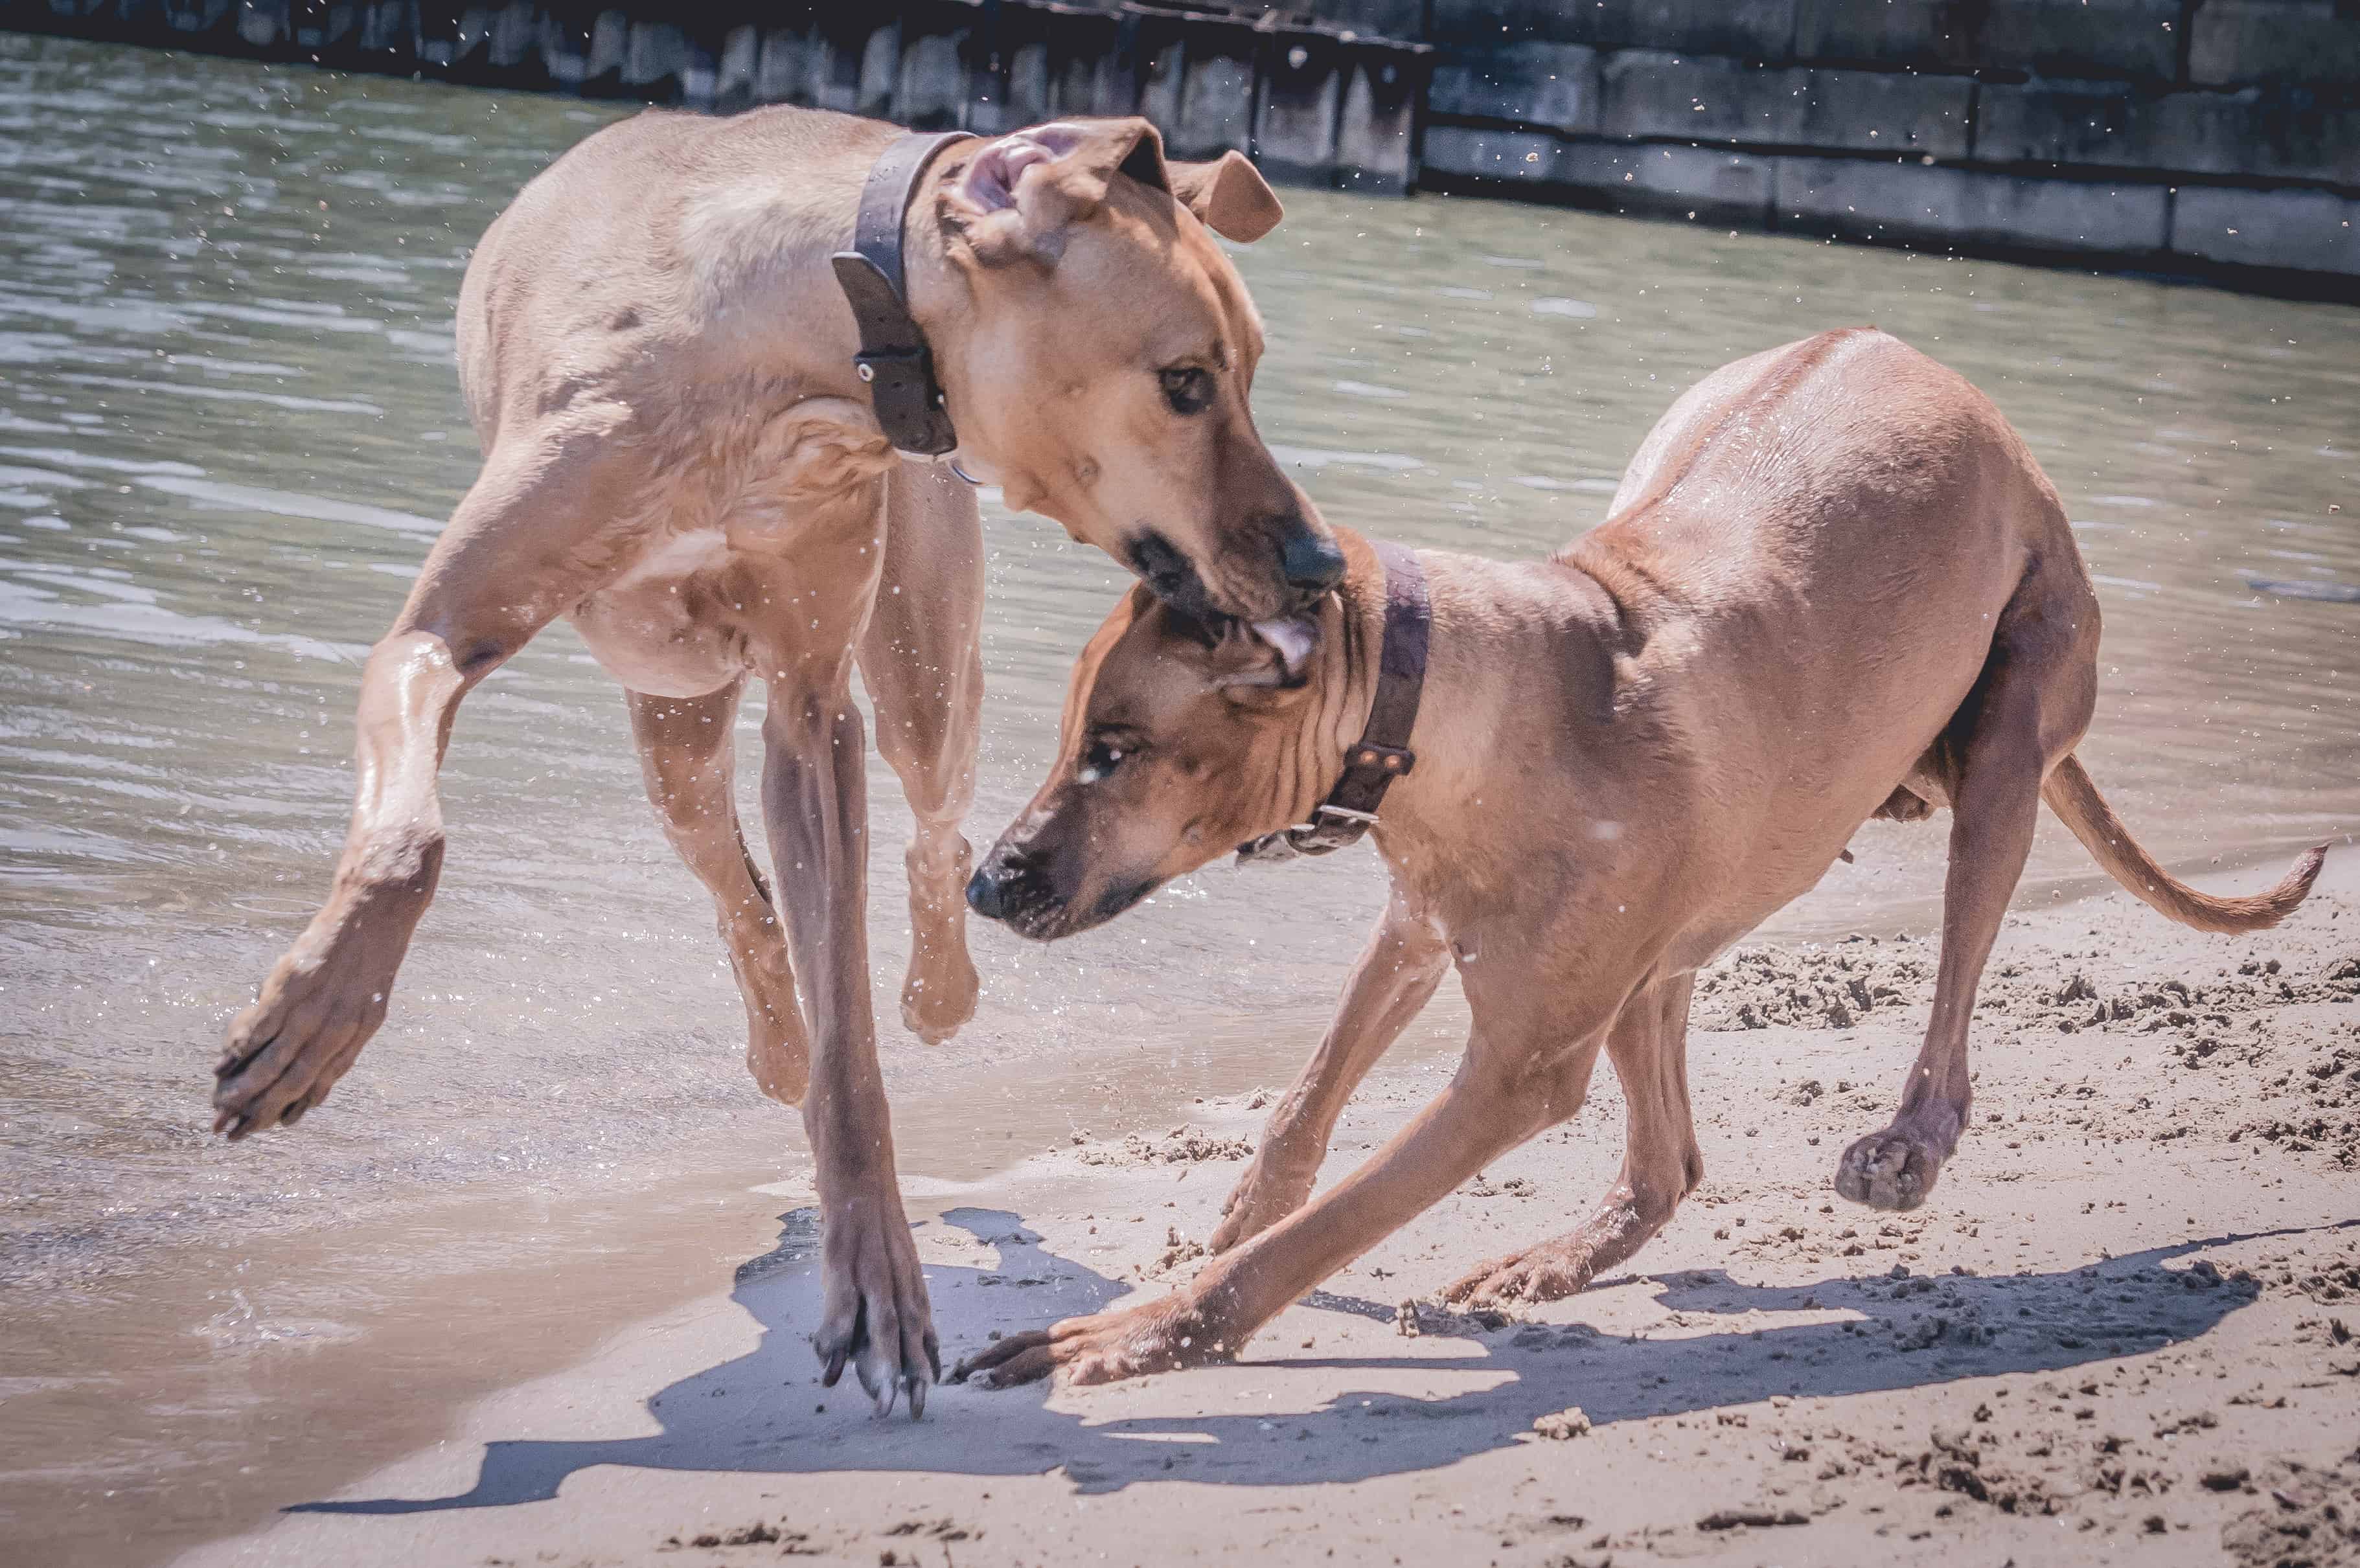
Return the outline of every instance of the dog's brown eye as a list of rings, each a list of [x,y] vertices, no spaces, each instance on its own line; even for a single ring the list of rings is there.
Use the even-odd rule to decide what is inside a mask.
[[[1160,383],[1166,401],[1175,413],[1185,416],[1200,413],[1208,407],[1213,399],[1214,386],[1211,375],[1202,367],[1170,367],[1159,373]]]

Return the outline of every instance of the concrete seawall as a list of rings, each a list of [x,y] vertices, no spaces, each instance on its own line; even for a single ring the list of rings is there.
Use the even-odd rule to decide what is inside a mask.
[[[1386,38],[1308,17],[1288,26],[1273,18],[1054,0],[0,0],[0,27],[528,90],[555,91],[727,112],[763,103],[798,103],[896,120],[921,128],[957,126],[989,134],[1063,115],[1144,114],[1157,124],[1174,155],[1196,158],[1245,149],[1280,179],[1402,195],[1415,185],[1416,136],[1434,50],[1415,39]]]
[[[2360,297],[2360,5],[2311,0],[1674,0],[1537,4],[1531,0],[1434,0],[1425,34],[1443,50],[1430,93],[1422,183],[1454,190],[1516,188],[1583,205],[1880,243],[2126,266],[2329,297]]]
[[[0,0],[0,27],[728,111],[763,103],[795,103],[989,133],[1063,114],[1142,113],[1157,122],[1177,157],[1248,150],[1274,179],[1377,192],[1470,191],[1689,221],[2077,265],[2133,267],[2275,291],[2360,299],[2360,0],[1192,0],[1193,8],[1138,0]]]

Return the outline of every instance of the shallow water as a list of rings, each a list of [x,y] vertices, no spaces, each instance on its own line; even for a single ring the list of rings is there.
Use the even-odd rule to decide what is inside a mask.
[[[475,460],[451,367],[450,312],[468,245],[519,184],[615,108],[0,36],[0,1274],[12,1329],[0,1349],[0,1508],[65,1558],[119,1562],[244,1521],[294,1473],[323,1486],[388,1444],[432,1437],[452,1398],[574,1356],[623,1321],[726,1281],[728,1262],[763,1249],[778,1202],[745,1191],[799,1171],[801,1132],[745,1078],[739,1011],[699,891],[652,826],[614,687],[559,627],[469,700],[445,771],[449,863],[385,1030],[300,1133],[226,1149],[205,1136],[207,1069],[223,1026],[320,897],[344,823],[357,661],[388,619]],[[2108,615],[2092,768],[2150,846],[2178,864],[2267,859],[2360,821],[2360,311],[1454,199],[1388,203],[1293,192],[1287,224],[1240,256],[1273,344],[1257,385],[1261,424],[1332,521],[1421,543],[1532,556],[1599,521],[1622,460],[1678,389],[1721,362],[1830,326],[1871,320],[1956,365],[1999,400],[2067,498]],[[1120,1129],[1294,1071],[1378,901],[1370,855],[1276,871],[1207,871],[1104,931],[1045,952],[978,930],[985,1009],[956,1043],[931,1053],[890,1027],[884,1043],[905,1170],[940,1182],[973,1179],[1078,1128]],[[972,829],[987,839],[1029,791],[1050,742],[1065,668],[1124,579],[1049,524],[986,508],[992,554],[983,778]],[[1798,935],[1928,925],[1939,883],[1940,830],[1884,828],[1773,929]],[[877,982],[890,998],[906,947],[899,876],[903,809],[878,767],[872,909]],[[2078,846],[2047,826],[2021,898],[2041,901],[2095,885]],[[1446,997],[1401,1049],[1448,1051],[1458,1017]]]

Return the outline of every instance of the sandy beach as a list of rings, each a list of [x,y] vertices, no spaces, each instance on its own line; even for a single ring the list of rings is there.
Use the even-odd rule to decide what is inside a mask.
[[[1983,996],[1975,1130],[1923,1210],[1881,1215],[1836,1200],[1827,1177],[1843,1143],[1884,1119],[1923,1021],[1932,943],[1892,935],[1740,949],[1701,984],[1691,1066],[1708,1179],[1633,1271],[1516,1318],[1456,1316],[1428,1298],[1466,1267],[1568,1225],[1606,1185],[1621,1150],[1621,1104],[1606,1073],[1579,1118],[1503,1160],[1278,1320],[1234,1366],[1080,1390],[938,1388],[922,1422],[875,1419],[850,1384],[824,1391],[801,1334],[815,1310],[813,1217],[791,1186],[742,1194],[777,1214],[774,1247],[738,1268],[734,1287],[618,1333],[579,1366],[475,1402],[438,1443],[184,1557],[189,1564],[747,1563],[791,1558],[868,1565],[1325,1561],[1526,1564],[1632,1563],[2343,1563],[2360,1546],[2360,856],[2343,847],[2310,904],[2279,931],[2229,941],[2178,931],[2118,894],[2011,918]],[[978,1183],[913,1183],[912,1201],[948,1360],[985,1340],[1185,1279],[1259,1125],[1258,1094],[1191,1105],[1185,1122],[1078,1138]],[[1448,1065],[1426,1062],[1373,1078],[1339,1129],[1331,1181],[1431,1094]]]

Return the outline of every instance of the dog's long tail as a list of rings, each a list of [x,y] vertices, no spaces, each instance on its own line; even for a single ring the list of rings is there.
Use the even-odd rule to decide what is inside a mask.
[[[2249,897],[2217,897],[2205,894],[2170,877],[2131,835],[2076,757],[2070,755],[2049,773],[2042,790],[2042,798],[2109,875],[2155,909],[2178,923],[2210,932],[2239,933],[2275,926],[2304,900],[2321,870],[2327,846],[2324,843],[2305,852],[2281,881],[2266,892]]]

